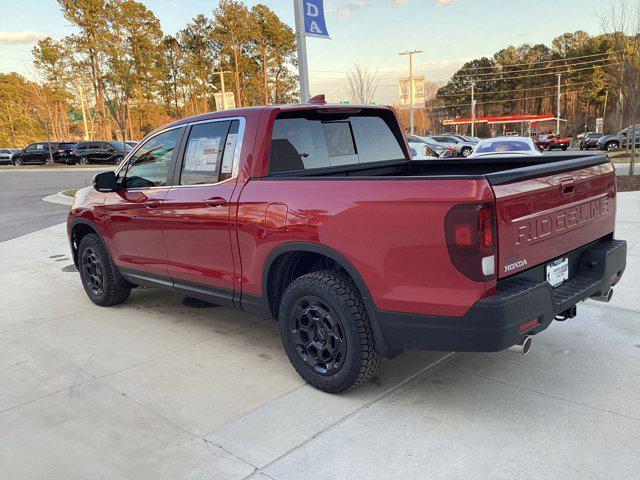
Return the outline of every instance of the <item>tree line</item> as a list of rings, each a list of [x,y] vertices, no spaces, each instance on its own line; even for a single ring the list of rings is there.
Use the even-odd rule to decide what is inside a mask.
[[[482,57],[465,63],[426,105],[426,128],[442,128],[442,120],[446,118],[469,118],[471,114],[471,88],[473,83],[476,103],[476,117],[519,114],[556,114],[558,74],[560,74],[561,96],[560,114],[567,122],[563,128],[568,134],[594,130],[596,117],[604,117],[606,132],[617,131],[636,121],[637,95],[637,84],[640,71],[640,52],[637,35],[627,35],[621,29],[593,36],[583,31],[563,34],[555,38],[549,46],[542,44],[533,45],[509,46],[497,52],[491,57]],[[542,127],[547,130],[556,129],[550,124]]]
[[[75,32],[59,40],[46,38],[38,42],[33,51],[36,80],[29,80],[16,73],[0,74],[0,145],[22,146],[28,142],[43,139],[138,139],[158,126],[178,118],[215,110],[214,94],[221,91],[223,80],[227,91],[233,91],[237,107],[291,102],[297,99],[297,78],[293,73],[296,60],[295,34],[267,5],[257,4],[251,8],[236,0],[222,0],[210,15],[200,14],[174,35],[165,34],[153,12],[137,0],[58,0],[64,16],[75,27]]]

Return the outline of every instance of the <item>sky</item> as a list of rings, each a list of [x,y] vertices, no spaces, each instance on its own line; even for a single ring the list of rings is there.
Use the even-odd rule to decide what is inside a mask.
[[[492,54],[509,45],[544,43],[549,45],[554,37],[566,32],[583,30],[591,34],[601,33],[600,21],[597,14],[606,8],[610,0],[458,0],[325,0],[326,19],[331,40],[307,38],[311,94],[325,93],[331,102],[346,99],[346,74],[356,63],[377,74],[376,100],[380,103],[393,103],[397,100],[398,77],[408,75],[408,58],[397,54],[405,50],[423,50],[414,59],[414,75],[426,75],[427,80],[444,82],[467,60]],[[34,72],[30,50],[38,39],[48,36],[59,38],[75,30],[64,18],[55,0],[2,0],[0,7],[0,72],[16,71],[33,79]],[[181,0],[141,0],[158,16],[165,34],[174,34],[199,13],[210,14],[219,1]],[[286,24],[294,25],[293,0],[245,0],[249,7],[257,3],[264,3],[274,10]]]

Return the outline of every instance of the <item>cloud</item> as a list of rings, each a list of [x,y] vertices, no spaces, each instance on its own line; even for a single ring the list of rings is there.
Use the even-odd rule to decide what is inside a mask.
[[[22,44],[26,44],[33,43],[46,37],[47,35],[38,32],[32,31],[20,31],[14,32],[4,31],[0,31],[0,44],[11,45]]]
[[[370,6],[369,0],[354,0],[337,7],[326,9],[327,13],[336,15],[341,17],[345,17],[349,16],[356,11],[366,7]]]
[[[454,3],[455,3],[459,0],[435,0],[435,4],[438,6],[447,5]]]
[[[401,5],[408,4],[410,0],[392,0],[393,4],[396,5]]]

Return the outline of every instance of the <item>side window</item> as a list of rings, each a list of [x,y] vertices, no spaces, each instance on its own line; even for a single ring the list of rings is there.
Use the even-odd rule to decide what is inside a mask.
[[[153,137],[143,144],[129,160],[125,178],[125,188],[147,188],[167,185],[166,184],[170,166],[184,127],[180,127],[164,132]]]
[[[218,182],[221,163],[230,122],[226,121],[220,121],[193,125],[190,131],[184,155],[180,180],[180,185],[193,185],[214,183]]]
[[[239,167],[239,158],[236,158],[236,150],[239,140],[242,141],[242,139],[238,139],[240,123],[237,119],[231,122],[231,124],[227,136],[224,149],[222,162],[219,181],[223,181],[237,176]]]

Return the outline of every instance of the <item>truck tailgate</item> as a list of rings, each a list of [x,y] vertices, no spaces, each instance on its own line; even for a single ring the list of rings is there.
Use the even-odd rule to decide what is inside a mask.
[[[557,258],[568,252],[613,232],[615,223],[615,170],[609,162],[598,165],[522,180],[517,180],[504,184],[492,185],[496,200],[496,208],[498,243],[498,277],[502,278]]]

